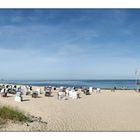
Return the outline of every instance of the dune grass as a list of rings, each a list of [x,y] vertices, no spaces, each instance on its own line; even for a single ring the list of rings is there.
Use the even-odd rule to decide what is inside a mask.
[[[26,116],[23,112],[15,108],[8,106],[0,106],[0,124],[4,124],[5,123],[9,120],[16,122],[20,122],[24,123],[25,122],[29,122],[30,120],[30,118]]]

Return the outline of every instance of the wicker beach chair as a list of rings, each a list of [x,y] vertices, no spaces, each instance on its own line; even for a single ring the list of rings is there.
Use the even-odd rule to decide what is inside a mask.
[[[51,95],[51,87],[49,87],[45,89],[45,96],[50,97]]]
[[[73,90],[69,92],[69,97],[71,97],[73,99],[78,99],[79,97],[79,95],[77,91],[73,91]]]
[[[57,95],[57,97],[59,100],[63,99],[66,95],[66,93],[64,92],[59,91]]]
[[[16,102],[20,102],[23,101],[22,92],[18,90],[16,93],[15,100]]]
[[[33,91],[32,94],[32,98],[37,98],[39,93],[37,92],[39,91]]]
[[[5,88],[1,90],[1,97],[7,97],[7,90]]]
[[[84,95],[90,95],[89,89],[85,89],[84,93],[86,94]]]

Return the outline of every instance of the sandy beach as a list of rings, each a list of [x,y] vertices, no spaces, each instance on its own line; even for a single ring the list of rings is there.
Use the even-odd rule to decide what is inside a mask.
[[[109,90],[101,90],[101,93],[97,93],[95,91],[90,95],[86,95],[80,92],[80,99],[75,99],[61,100],[61,101],[57,99],[57,93],[53,93],[53,97],[45,97],[44,94],[40,94],[38,98],[32,98],[31,95],[23,95],[23,102],[15,102],[14,99],[15,95],[9,94],[8,93],[8,97],[0,97],[0,103],[3,105],[8,105],[16,107],[22,110],[27,113],[40,117],[48,123],[41,131],[140,131],[140,93],[133,90],[116,90],[114,93]],[[21,127],[16,125],[13,126],[7,125],[5,131],[30,131],[25,127]]]

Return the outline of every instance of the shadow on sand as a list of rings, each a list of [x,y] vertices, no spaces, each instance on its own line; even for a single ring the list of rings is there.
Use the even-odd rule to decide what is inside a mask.
[[[31,101],[28,99],[23,99],[22,101],[24,102],[25,101]]]

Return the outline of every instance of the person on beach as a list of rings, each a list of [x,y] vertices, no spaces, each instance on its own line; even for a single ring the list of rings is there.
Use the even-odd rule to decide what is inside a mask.
[[[32,86],[30,86],[30,91],[32,91]]]

